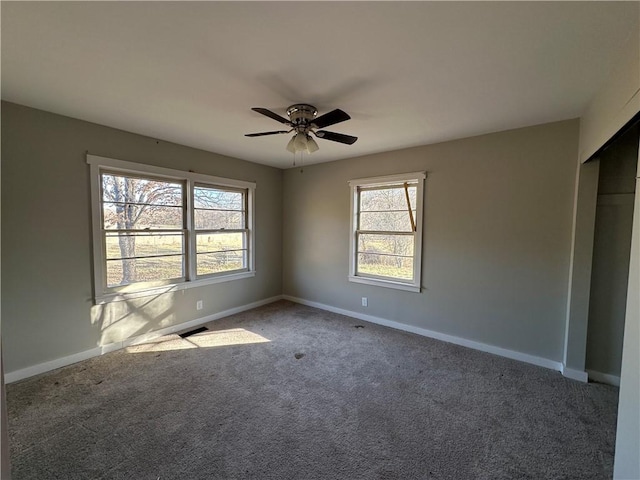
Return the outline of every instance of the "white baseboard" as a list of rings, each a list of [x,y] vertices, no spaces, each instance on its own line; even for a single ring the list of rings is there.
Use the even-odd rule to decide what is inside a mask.
[[[575,380],[585,383],[589,382],[588,381],[588,375],[586,371],[578,370],[567,367],[563,364],[561,364],[561,368],[560,370],[563,376]]]
[[[80,352],[67,356],[50,361],[35,365],[11,372],[5,373],[5,381],[7,384],[27,378],[52,370],[88,359],[103,354],[102,347],[97,347],[92,349]]]
[[[280,295],[261,300],[196,319],[157,330],[123,340],[123,341],[110,343],[88,350],[11,372],[5,374],[5,383],[11,383],[91,358],[137,344],[149,341],[156,338],[192,328],[238,313],[277,301],[283,299],[283,296]]]
[[[620,386],[620,376],[616,376],[611,374],[608,374],[592,370],[587,370],[587,373],[590,380],[601,383],[607,384],[618,387]]]
[[[372,323],[381,325],[413,333],[427,337],[462,346],[489,353],[558,371],[562,371],[562,363],[536,356],[474,341],[402,323],[358,312],[343,309],[324,304],[303,299],[287,295],[283,295],[284,299],[297,303],[348,316]]]

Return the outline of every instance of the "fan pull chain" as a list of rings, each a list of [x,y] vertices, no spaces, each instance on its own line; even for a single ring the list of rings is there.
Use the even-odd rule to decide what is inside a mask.
[[[298,163],[300,166],[300,173],[303,173],[303,153],[304,152],[300,151],[300,158]],[[295,167],[297,166],[296,159],[296,152],[294,152],[293,155],[293,167]]]

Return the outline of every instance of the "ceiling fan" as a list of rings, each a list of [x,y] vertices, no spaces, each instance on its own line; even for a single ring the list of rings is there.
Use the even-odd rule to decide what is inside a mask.
[[[255,107],[251,109],[290,127],[290,130],[283,130],[246,134],[247,137],[254,137],[281,134],[295,133],[285,148],[292,153],[301,152],[312,153],[318,150],[318,145],[310,134],[312,134],[317,138],[350,145],[356,142],[357,137],[319,129],[345,121],[351,118],[348,114],[338,108],[317,117],[317,110],[314,106],[307,104],[294,104],[287,108],[286,112],[289,120],[265,108]]]

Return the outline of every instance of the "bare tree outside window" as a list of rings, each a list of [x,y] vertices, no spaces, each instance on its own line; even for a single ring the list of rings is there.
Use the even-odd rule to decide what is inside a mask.
[[[358,222],[357,269],[359,273],[401,279],[413,279],[414,229],[412,221],[416,216],[416,185],[401,185],[377,187],[361,189],[358,196]]]
[[[102,173],[101,178],[103,223],[107,260],[107,286],[124,285],[141,281],[151,281],[184,276],[184,220],[183,187],[182,183],[108,173]]]

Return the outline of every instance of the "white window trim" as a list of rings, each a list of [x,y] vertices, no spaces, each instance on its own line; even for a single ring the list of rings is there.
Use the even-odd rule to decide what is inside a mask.
[[[376,177],[356,179],[348,181],[351,190],[350,207],[350,234],[349,257],[349,271],[348,280],[352,282],[420,293],[421,287],[422,245],[423,228],[424,182],[427,176],[424,171]],[[358,215],[358,187],[371,187],[391,185],[406,182],[413,182],[417,183],[416,197],[417,201],[416,210],[416,226],[414,250],[414,280],[410,282],[366,276],[357,276],[356,271],[356,263]]]
[[[255,193],[256,183],[143,164],[87,154],[86,161],[90,168],[90,179],[94,276],[94,300],[96,305],[146,296],[157,295],[207,285],[253,277],[255,276]],[[100,176],[101,170],[134,174],[146,174],[167,179],[185,181],[188,191],[186,197],[186,211],[190,213],[193,199],[190,190],[195,183],[224,187],[247,189],[247,213],[248,243],[249,249],[247,270],[201,278],[196,277],[194,261],[187,261],[185,268],[187,280],[173,283],[169,281],[164,285],[150,287],[138,284],[133,284],[116,292],[108,292],[104,284],[105,272],[105,253],[103,247],[101,217]],[[192,232],[191,215],[187,215],[187,231]],[[192,252],[191,246],[187,244],[186,257],[190,256]]]

